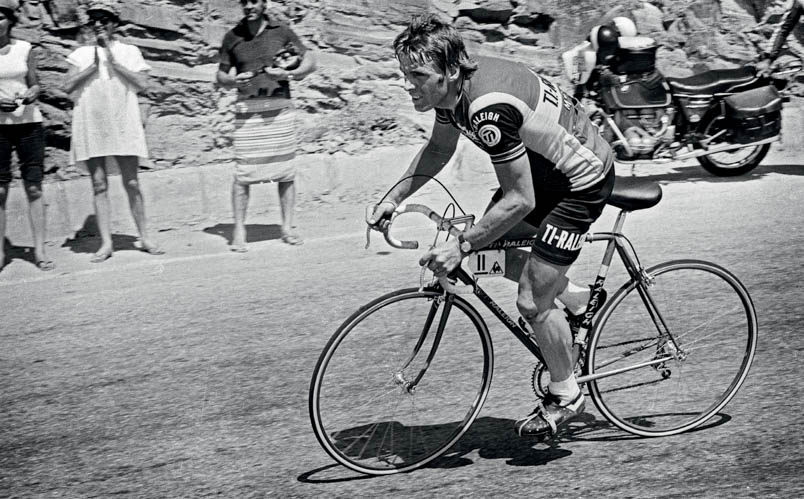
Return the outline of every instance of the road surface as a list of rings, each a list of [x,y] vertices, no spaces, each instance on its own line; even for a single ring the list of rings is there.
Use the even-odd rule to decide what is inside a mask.
[[[712,178],[694,163],[656,167],[619,167],[618,175],[648,177],[663,184],[665,197],[658,207],[632,215],[625,227],[645,264],[685,257],[710,259],[731,269],[749,287],[759,315],[760,339],[757,357],[746,385],[722,414],[702,431],[660,439],[636,439],[612,427],[590,406],[584,427],[547,446],[517,439],[512,422],[530,410],[534,400],[528,384],[532,362],[500,325],[491,323],[497,361],[491,392],[478,421],[457,445],[454,458],[410,474],[378,478],[363,477],[333,463],[314,440],[307,413],[307,391],[314,364],[330,333],[355,309],[385,291],[419,284],[418,252],[391,250],[377,237],[366,251],[362,208],[387,186],[364,179],[301,205],[298,224],[307,244],[294,248],[279,242],[275,208],[254,209],[250,218],[251,252],[241,255],[226,250],[232,224],[224,220],[192,226],[164,228],[156,235],[169,254],[155,258],[131,247],[134,231],[116,235],[117,253],[100,266],[87,263],[98,239],[84,236],[57,242],[50,249],[60,268],[49,275],[38,271],[20,256],[0,275],[0,301],[4,310],[0,344],[0,497],[193,497],[219,495],[230,497],[296,496],[359,497],[451,496],[664,497],[794,497],[803,495],[804,438],[801,425],[804,277],[801,253],[804,243],[804,166],[793,151],[775,148],[764,164],[745,178]],[[489,194],[489,173],[457,168],[444,176],[458,200],[472,210],[481,210]],[[514,286],[504,281],[489,281],[489,291],[513,314]],[[581,279],[595,271],[599,256],[594,247],[584,251],[574,275]],[[433,187],[418,199],[444,207],[447,198]],[[404,228],[407,234],[432,238],[423,219]],[[604,231],[614,219],[610,208],[593,228]]]

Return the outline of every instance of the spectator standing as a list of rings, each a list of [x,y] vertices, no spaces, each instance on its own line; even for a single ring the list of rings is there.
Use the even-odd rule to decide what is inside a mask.
[[[767,57],[771,62],[778,58],[780,54],[785,41],[798,23],[804,13],[804,0],[793,0],[792,5],[785,15],[782,23],[774,34],[771,50]]]
[[[291,160],[295,157],[296,143],[294,118],[295,113],[288,82],[303,78],[315,69],[314,58],[291,29],[268,11],[268,2],[264,0],[241,0],[244,14],[242,21],[225,35],[222,42],[217,80],[224,88],[238,88],[238,96],[235,109],[235,129],[233,139],[236,157],[235,176],[232,189],[232,199],[235,224],[232,241],[232,251],[247,252],[245,221],[251,184],[277,181],[282,215],[281,240],[292,245],[302,244],[302,238],[293,231],[295,200],[295,168]]]
[[[91,259],[94,264],[112,257],[113,251],[110,223],[110,204],[108,196],[108,159],[113,158],[118,166],[128,198],[131,212],[139,233],[139,239],[134,245],[142,251],[156,255],[164,253],[148,236],[144,202],[137,175],[140,158],[147,160],[148,153],[143,125],[141,118],[137,94],[147,88],[149,67],[137,47],[123,43],[115,38],[115,30],[119,23],[121,11],[118,0],[90,0],[87,10],[91,34],[89,43],[73,51],[67,58],[71,66],[63,90],[73,95],[74,103],[71,145],[71,162],[85,162],[92,179],[95,211],[102,241],[101,246]]]
[[[11,180],[11,160],[12,150],[16,150],[29,207],[29,217],[34,243],[34,260],[37,267],[45,271],[54,269],[54,264],[47,256],[44,248],[45,232],[45,211],[42,190],[44,151],[45,143],[41,112],[35,103],[40,93],[31,43],[11,38],[12,29],[17,22],[18,0],[0,0],[0,270],[7,264],[4,248],[6,221],[5,208]]]

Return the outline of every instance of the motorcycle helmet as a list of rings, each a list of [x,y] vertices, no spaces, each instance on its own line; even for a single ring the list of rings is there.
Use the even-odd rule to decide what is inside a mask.
[[[618,31],[614,25],[610,24],[599,26],[595,26],[590,33],[590,41],[597,54],[598,63],[603,64],[609,64],[616,54],[617,49],[619,45],[618,39],[619,35]]]
[[[619,36],[624,37],[628,37],[637,36],[637,29],[635,23],[631,19],[622,16],[618,16],[613,18],[612,22],[619,33]]]

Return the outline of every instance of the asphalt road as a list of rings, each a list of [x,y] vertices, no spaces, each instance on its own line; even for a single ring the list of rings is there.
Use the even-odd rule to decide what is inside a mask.
[[[226,251],[229,223],[220,222],[163,230],[158,235],[169,254],[157,258],[132,249],[130,234],[117,234],[118,250],[113,259],[94,267],[86,261],[98,242],[93,237],[60,242],[51,249],[61,264],[58,271],[47,275],[16,261],[0,275],[0,300],[5,314],[0,331],[0,497],[148,497],[403,496],[706,497],[795,497],[804,495],[801,362],[804,343],[800,325],[803,315],[804,167],[792,152],[774,150],[762,166],[744,178],[712,178],[694,163],[656,167],[621,167],[617,173],[651,178],[663,184],[665,195],[659,207],[631,215],[626,228],[646,265],[677,258],[703,258],[729,267],[750,290],[759,315],[760,339],[756,360],[745,386],[722,414],[700,431],[661,439],[637,439],[612,427],[591,406],[581,425],[550,445],[520,441],[512,431],[513,421],[531,409],[530,359],[500,325],[490,322],[497,360],[491,392],[478,421],[457,445],[451,458],[410,474],[378,478],[362,477],[334,463],[315,442],[307,415],[307,391],[314,364],[329,335],[353,310],[386,291],[419,284],[418,252],[390,250],[377,237],[366,251],[362,208],[384,185],[350,185],[301,206],[299,225],[307,237],[305,246],[289,247],[276,240],[276,210],[253,210],[250,252],[242,256]],[[457,171],[447,176],[459,201],[478,211],[487,197],[487,176]],[[509,312],[514,313],[512,283],[489,280],[488,290]],[[593,247],[585,251],[573,275],[581,280],[594,273],[600,253]],[[432,188],[419,199],[444,206],[445,197]],[[423,220],[404,227],[406,234],[428,236]],[[594,228],[605,231],[615,214],[609,209]]]

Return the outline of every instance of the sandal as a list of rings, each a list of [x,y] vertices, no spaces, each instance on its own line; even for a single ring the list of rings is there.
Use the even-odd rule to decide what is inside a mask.
[[[244,253],[248,252],[248,247],[244,244],[237,244],[231,246],[230,251],[237,253]]]
[[[301,237],[295,234],[291,233],[281,235],[281,240],[285,243],[291,245],[302,245],[303,241]]]
[[[90,258],[90,262],[93,263],[100,263],[105,261],[112,257],[113,253],[113,251],[108,251],[106,252],[100,252],[96,253]]]
[[[149,244],[147,245],[142,242],[143,241],[139,239],[133,243],[134,247],[140,251],[153,255],[164,255],[165,251],[157,246]]]

